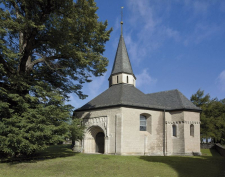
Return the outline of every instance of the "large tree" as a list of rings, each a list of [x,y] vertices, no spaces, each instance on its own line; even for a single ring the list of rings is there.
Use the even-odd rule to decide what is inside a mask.
[[[99,22],[96,12],[97,8],[94,0],[53,0],[0,0],[0,105],[0,152],[2,152],[16,155],[20,153],[29,154],[33,152],[37,149],[44,148],[47,144],[60,141],[61,135],[67,131],[65,123],[70,114],[72,107],[64,104],[64,101],[68,99],[68,94],[75,93],[83,100],[87,95],[83,94],[81,90],[83,82],[90,82],[92,76],[100,76],[105,72],[108,61],[103,55],[105,43],[109,40],[111,29],[107,30],[107,22]]]

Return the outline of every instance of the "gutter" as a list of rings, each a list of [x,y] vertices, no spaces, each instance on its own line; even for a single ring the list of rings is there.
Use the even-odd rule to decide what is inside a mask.
[[[80,112],[87,111],[96,110],[109,108],[122,107],[134,108],[139,109],[153,110],[160,111],[170,112],[177,111],[183,111],[196,112],[200,112],[201,114],[202,110],[201,109],[197,109],[181,108],[173,109],[157,108],[152,107],[138,106],[133,105],[119,104],[114,104],[116,105],[105,106],[99,107],[95,107],[83,109],[79,108],[74,111],[75,112]]]

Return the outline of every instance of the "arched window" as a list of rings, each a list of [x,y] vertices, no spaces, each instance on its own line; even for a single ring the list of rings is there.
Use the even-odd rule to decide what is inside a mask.
[[[177,134],[177,129],[176,125],[172,125],[172,130],[173,136],[175,136],[176,138]]]
[[[117,84],[118,82],[118,75],[117,77]]]
[[[129,77],[127,75],[127,83],[129,83]]]
[[[140,131],[146,131],[146,117],[142,115],[140,115]]]
[[[192,123],[190,126],[190,136],[193,136],[194,138],[194,125]]]

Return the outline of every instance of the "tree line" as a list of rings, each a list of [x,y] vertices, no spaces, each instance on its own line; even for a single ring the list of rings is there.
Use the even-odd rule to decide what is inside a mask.
[[[209,94],[204,94],[204,90],[199,89],[196,93],[192,95],[190,100],[197,106],[201,108],[202,110],[200,118],[201,124],[201,131],[200,129],[201,137],[201,142],[206,141],[207,143],[210,138],[213,143],[218,143],[225,144],[225,99],[219,100],[216,98],[211,98]]]

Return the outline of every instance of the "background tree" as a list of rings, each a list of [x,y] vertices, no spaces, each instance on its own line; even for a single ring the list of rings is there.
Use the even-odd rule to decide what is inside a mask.
[[[207,143],[210,137],[214,143],[225,143],[225,104],[224,100],[219,101],[217,98],[211,99],[209,94],[205,95],[204,96],[204,91],[199,89],[196,93],[191,96],[191,100],[194,104],[202,109],[201,118],[200,116],[201,122],[201,138],[202,142],[205,138]]]
[[[82,124],[81,120],[77,118],[73,118],[72,122],[70,126],[70,138],[72,141],[72,148],[74,148],[75,142],[75,141],[82,140],[84,135],[85,126],[83,125]]]
[[[83,94],[81,90],[83,82],[90,82],[92,76],[101,76],[106,70],[108,60],[102,56],[104,49],[104,45],[109,39],[111,29],[107,30],[107,22],[102,23],[97,21],[98,17],[96,14],[97,7],[93,0],[78,0],[74,2],[71,0],[0,0],[0,96],[0,151],[14,155],[22,153],[29,154],[33,152],[37,149],[44,148],[50,143],[55,143],[61,141],[61,135],[68,131],[64,123],[68,118],[71,111],[72,107],[64,104],[64,101],[68,100],[68,94],[75,93],[83,100],[87,95]]]

